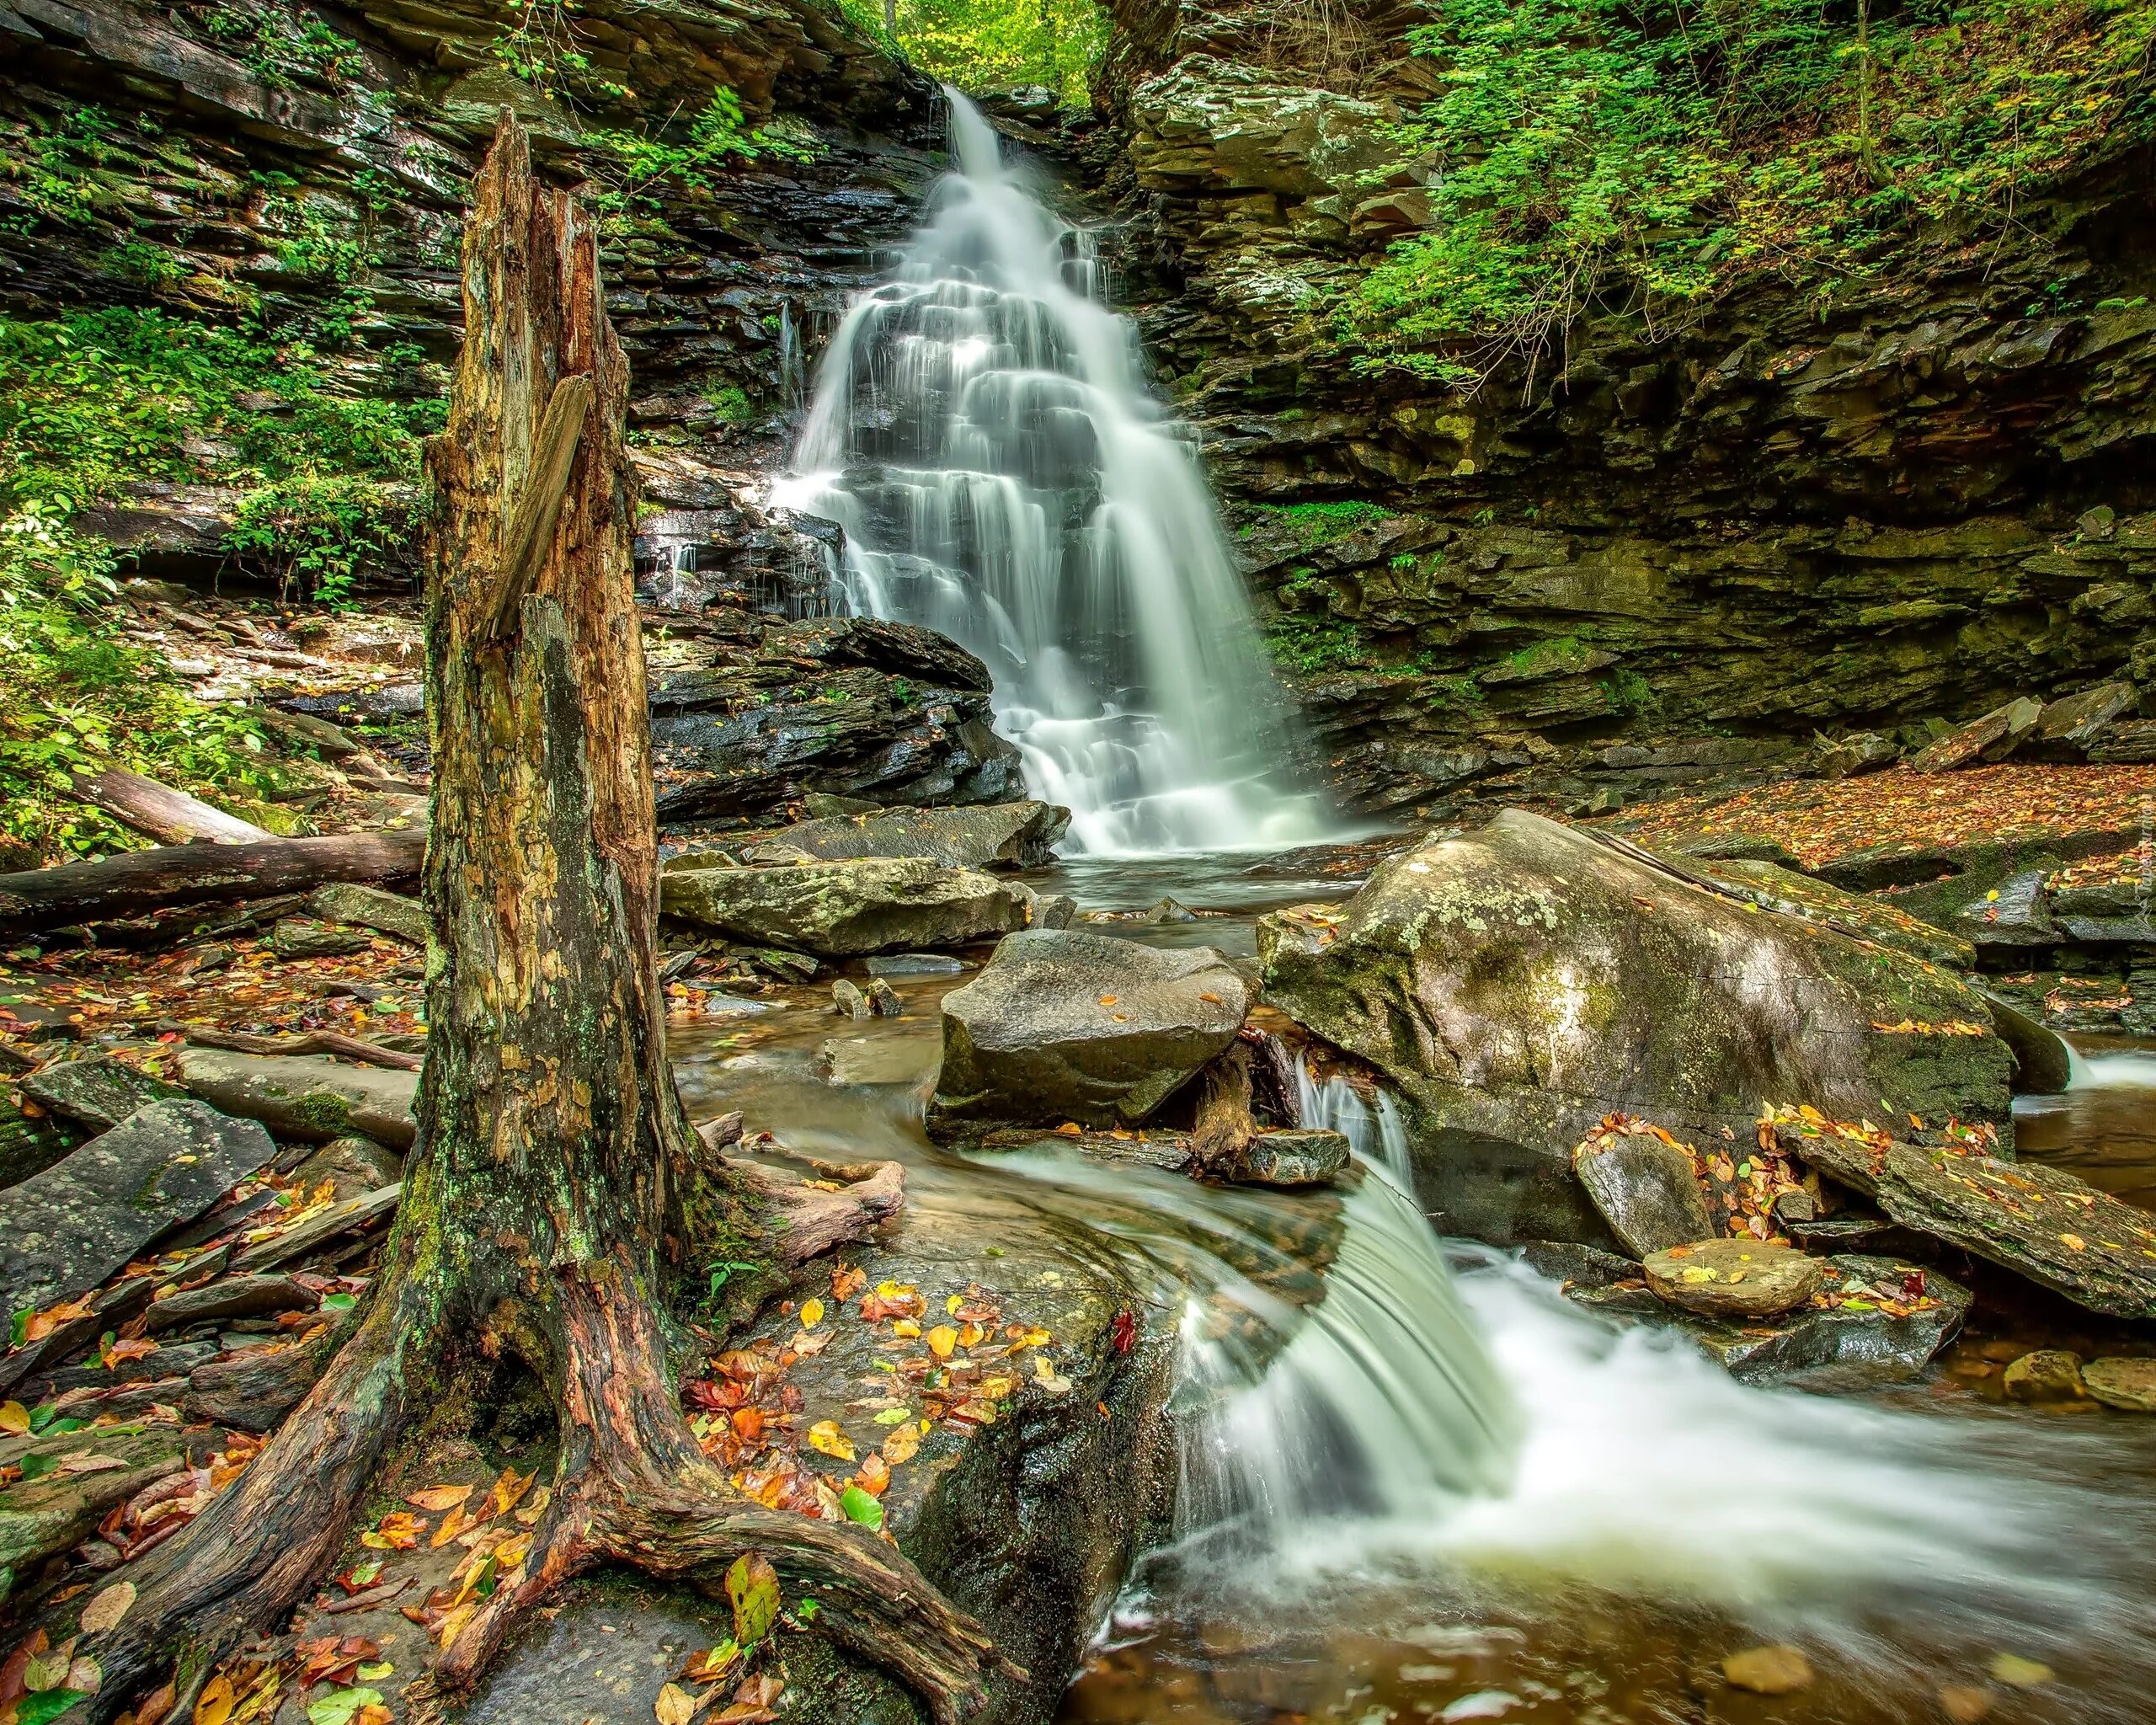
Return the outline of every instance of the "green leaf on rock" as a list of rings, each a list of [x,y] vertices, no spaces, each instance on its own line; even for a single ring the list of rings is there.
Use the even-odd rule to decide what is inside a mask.
[[[16,1725],[44,1725],[89,1697],[88,1692],[65,1688],[57,1688],[24,1696],[16,1702],[12,1716]]]
[[[734,1611],[735,1638],[744,1649],[761,1642],[770,1632],[781,1609],[781,1594],[778,1579],[771,1564],[759,1554],[751,1552],[735,1561],[727,1573],[723,1584]]]
[[[306,1712],[311,1725],[348,1725],[362,1707],[382,1703],[381,1693],[370,1687],[357,1686],[334,1690],[308,1702]]]
[[[840,1508],[849,1520],[873,1530],[881,1530],[884,1522],[884,1511],[882,1504],[874,1496],[858,1486],[848,1486],[840,1497]]]

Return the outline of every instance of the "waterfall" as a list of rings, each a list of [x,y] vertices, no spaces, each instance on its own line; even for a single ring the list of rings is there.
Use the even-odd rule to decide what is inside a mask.
[[[1073,845],[1097,855],[1294,846],[1328,836],[1319,799],[1281,789],[1272,777],[1289,744],[1285,715],[1188,436],[1146,393],[1134,327],[1105,307],[1096,236],[1054,216],[977,109],[947,88],[954,171],[941,179],[895,275],[850,307],[820,364],[790,474],[773,499],[844,526],[843,602],[857,611],[936,628],[979,655],[995,675],[997,725],[1022,750],[1033,793],[1071,808]]]

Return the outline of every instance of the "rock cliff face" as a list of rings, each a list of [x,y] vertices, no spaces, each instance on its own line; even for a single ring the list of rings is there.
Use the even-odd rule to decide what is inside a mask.
[[[1198,428],[1283,663],[1337,782],[1361,807],[1428,807],[1533,789],[1577,798],[1742,772],[1799,754],[1813,732],[1975,715],[2018,693],[2057,694],[2123,671],[2156,690],[2156,205],[2145,146],[2089,160],[2076,181],[2025,207],[2006,238],[1959,245],[1923,233],[1822,315],[1812,283],[1764,278],[1673,329],[1615,312],[1589,318],[1550,362],[1502,366],[1474,394],[1403,377],[1357,377],[1324,337],[1337,291],[1429,214],[1412,168],[1386,175],[1383,127],[1429,93],[1436,68],[1405,51],[1412,6],[1259,6],[1243,0],[1119,0],[1103,84],[1123,147],[1107,175],[1133,217],[1122,262],[1153,351]]]
[[[504,106],[531,126],[542,171],[573,183],[594,169],[593,135],[694,116],[721,88],[736,93],[745,130],[777,118],[796,152],[730,158],[696,188],[632,174],[633,200],[612,224],[607,296],[633,369],[632,438],[644,478],[652,595],[694,606],[720,590],[782,601],[814,547],[757,511],[751,493],[784,445],[778,410],[801,365],[800,336],[826,323],[909,224],[937,138],[929,87],[815,0],[696,0],[658,7],[600,0],[575,10],[473,0],[376,0],[334,13],[278,0],[220,0],[161,9],[114,0],[5,0],[0,27],[0,313],[33,318],[111,304],[159,305],[172,315],[230,323],[266,312],[274,328],[307,317],[350,326],[339,381],[355,395],[435,394],[459,338],[458,219],[467,181]],[[146,571],[200,579],[223,564],[232,496],[216,485],[149,484],[90,518],[108,537],[142,551]]]

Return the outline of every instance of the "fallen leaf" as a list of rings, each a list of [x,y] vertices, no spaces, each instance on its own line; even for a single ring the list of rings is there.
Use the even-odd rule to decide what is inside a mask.
[[[1988,1668],[1990,1675],[1997,1681],[2015,1687],[2034,1687],[2052,1682],[2055,1674],[2047,1664],[2009,1653],[2000,1653],[1993,1658]]]
[[[306,1712],[311,1725],[352,1725],[355,1716],[365,1706],[382,1704],[382,1698],[377,1690],[363,1686],[334,1690],[309,1702]]]
[[[234,1688],[227,1675],[219,1673],[211,1678],[198,1697],[192,1716],[192,1725],[227,1725],[237,1700]]]
[[[1985,1688],[1970,1685],[1944,1685],[1938,1690],[1938,1697],[1941,1708],[1952,1725],[1978,1725],[1992,1711],[1994,1701],[1993,1692]]]
[[[467,1483],[461,1486],[440,1486],[407,1493],[404,1502],[416,1508],[437,1514],[462,1505],[468,1498],[474,1487]]]
[[[842,1302],[857,1294],[867,1284],[866,1274],[857,1267],[840,1265],[834,1268],[831,1274],[832,1294],[835,1300]]]
[[[671,1681],[661,1686],[654,1703],[654,1713],[660,1725],[688,1725],[696,1710],[695,1701],[687,1692]]]
[[[835,1421],[825,1420],[813,1425],[807,1434],[810,1446],[823,1454],[840,1461],[850,1461],[855,1459],[856,1450],[851,1441]]]
[[[79,1621],[82,1632],[91,1634],[105,1634],[120,1624],[133,1605],[138,1594],[135,1583],[124,1580],[104,1588],[93,1596],[84,1608]]]
[[[429,1547],[437,1549],[451,1542],[474,1524],[474,1518],[469,1516],[461,1503],[451,1509],[430,1538]]]
[[[1813,1671],[1804,1653],[1785,1643],[1753,1647],[1726,1657],[1723,1662],[1723,1675],[1732,1686],[1761,1695],[1774,1696],[1790,1694],[1807,1687],[1813,1682]]]
[[[803,1302],[799,1311],[799,1322],[803,1329],[813,1329],[822,1322],[825,1308],[820,1298],[811,1297]]]
[[[927,1332],[926,1339],[931,1352],[940,1360],[948,1360],[957,1346],[958,1332],[949,1325],[940,1325]]]
[[[514,1468],[506,1468],[492,1487],[489,1495],[494,1514],[507,1514],[521,1500],[536,1478],[536,1470],[522,1474],[517,1473]]]
[[[1056,1373],[1045,1354],[1036,1353],[1034,1363],[1036,1383],[1047,1393],[1059,1396],[1067,1393],[1071,1386],[1069,1379]]]
[[[724,1578],[724,1587],[732,1606],[737,1641],[744,1649],[758,1644],[769,1634],[777,1618],[781,1605],[780,1585],[774,1567],[758,1553],[745,1553],[729,1567]]]
[[[30,1418],[29,1410],[19,1401],[11,1400],[0,1404],[0,1430],[13,1435],[29,1435],[30,1432]]]
[[[857,1485],[848,1485],[840,1495],[841,1509],[848,1520],[874,1531],[880,1531],[884,1523],[884,1508],[874,1495]]]
[[[915,1425],[908,1424],[894,1430],[886,1439],[881,1447],[880,1452],[885,1461],[895,1466],[911,1460],[920,1447],[921,1434]]]

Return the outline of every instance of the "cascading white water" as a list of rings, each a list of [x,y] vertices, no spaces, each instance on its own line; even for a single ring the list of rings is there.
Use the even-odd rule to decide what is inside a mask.
[[[820,364],[791,477],[775,488],[773,501],[838,521],[847,531],[843,597],[855,611],[937,628],[982,657],[995,675],[997,724],[1020,747],[1033,793],[1072,809],[1071,843],[1097,855],[1294,846],[1326,836],[1321,801],[1281,789],[1273,777],[1287,748],[1285,722],[1246,601],[1189,441],[1145,389],[1133,326],[1104,305],[1095,237],[1055,217],[1002,156],[997,135],[971,103],[947,88],[955,171],[942,179],[895,276],[851,306]]]

